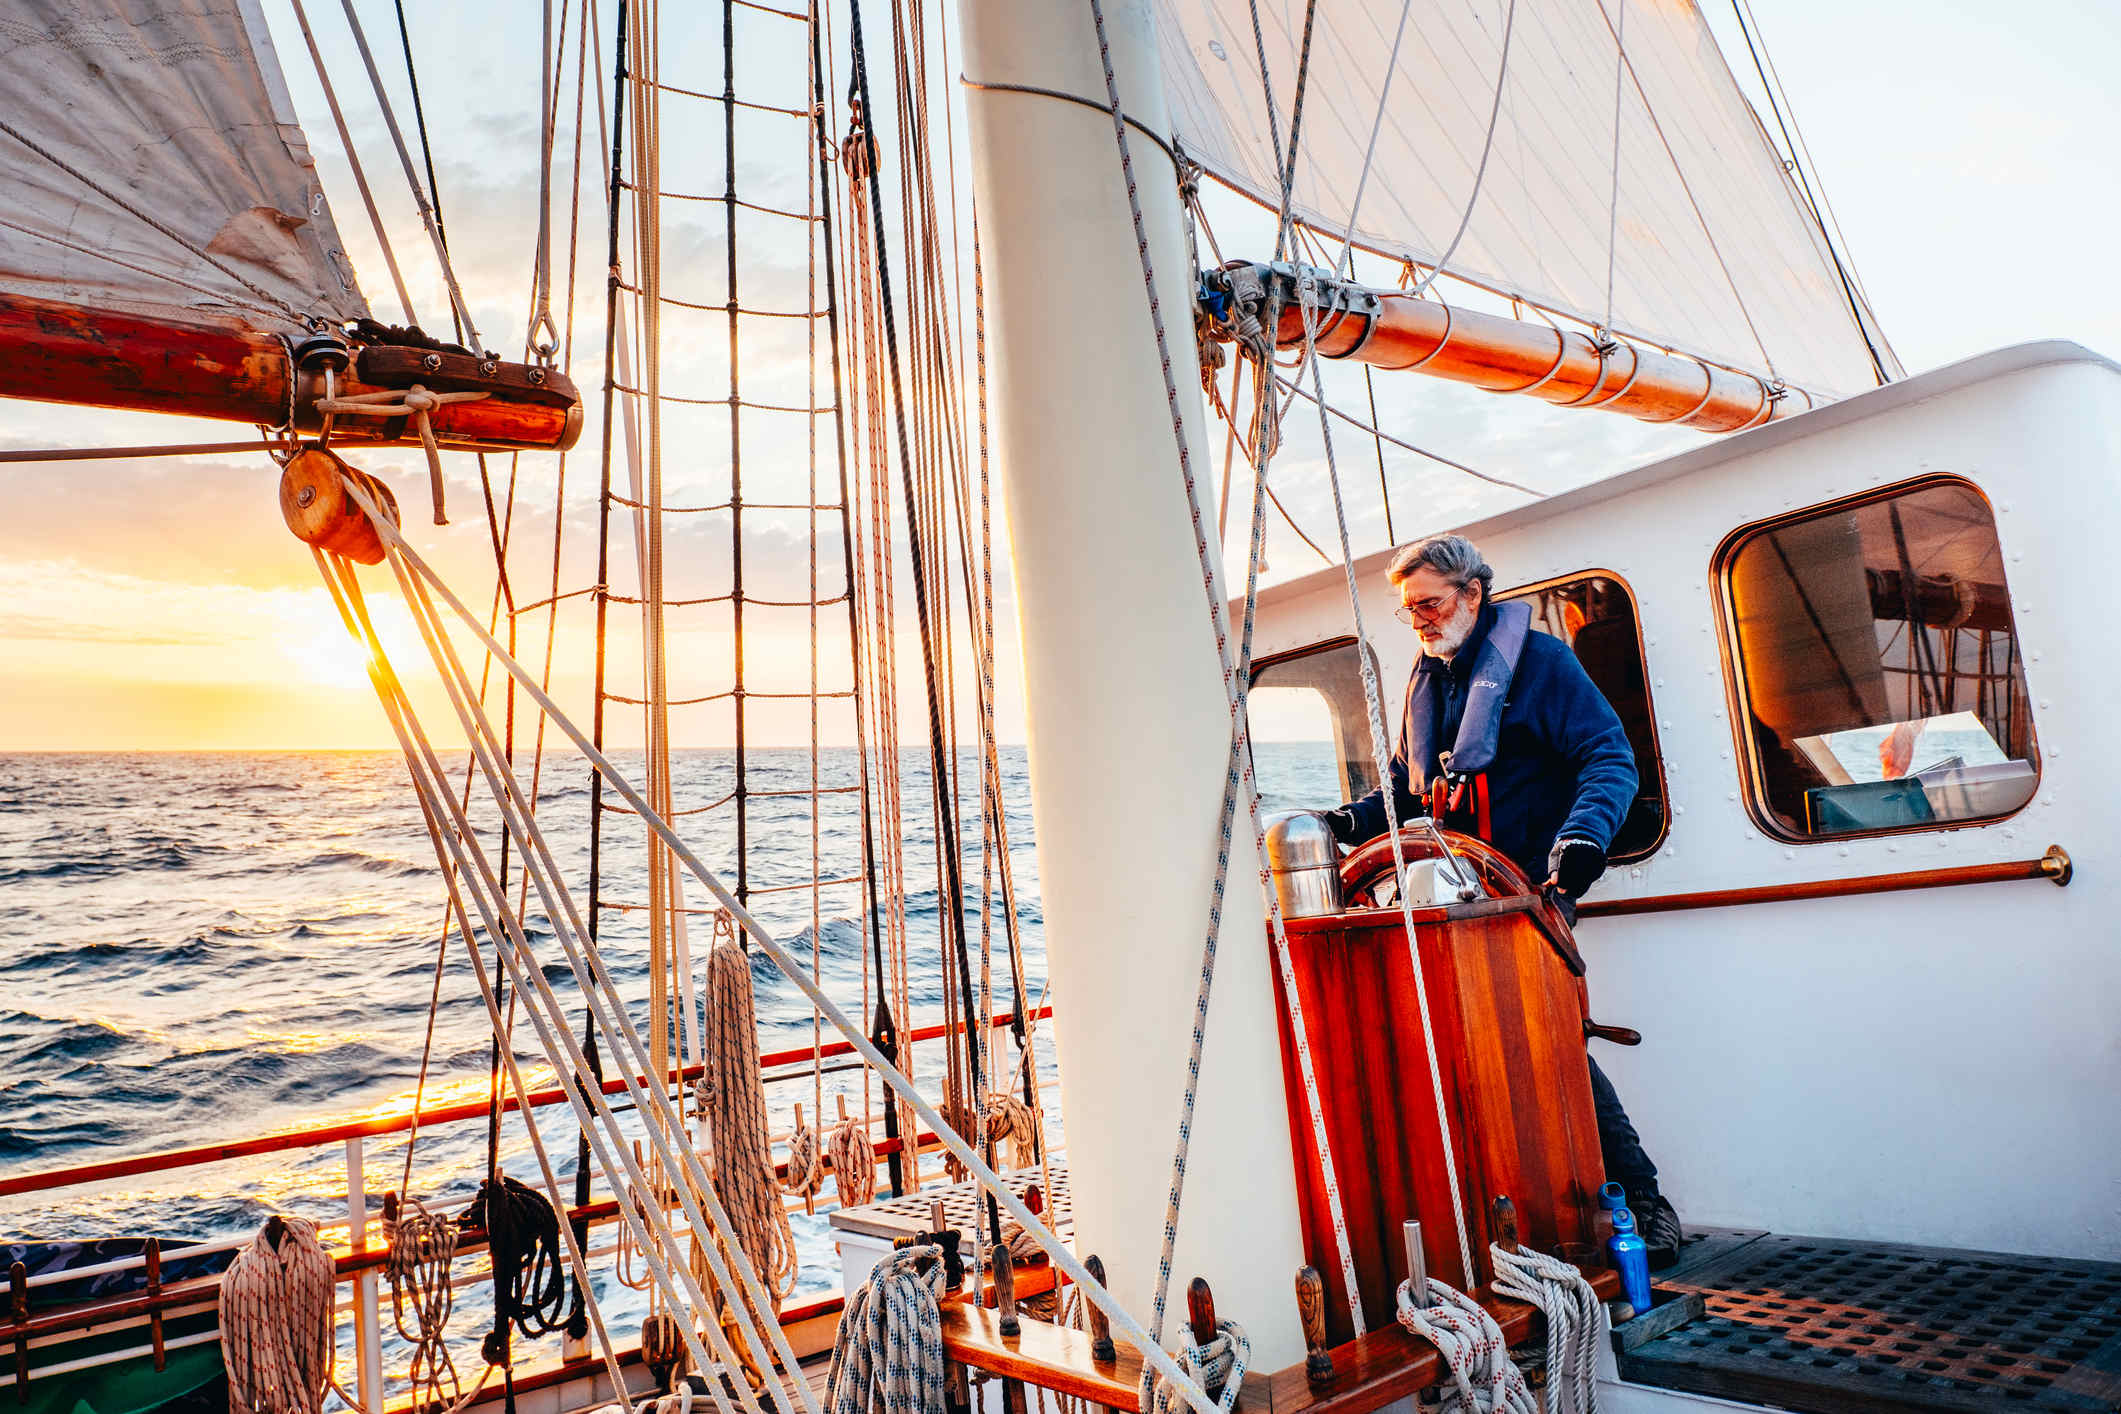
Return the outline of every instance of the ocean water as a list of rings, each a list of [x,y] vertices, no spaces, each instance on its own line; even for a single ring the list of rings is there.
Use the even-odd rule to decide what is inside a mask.
[[[418,810],[395,753],[0,755],[0,1176],[253,1136],[409,1108],[428,1047],[427,1102],[484,1096],[492,1035],[460,941],[447,953],[429,1028],[444,891]],[[816,768],[825,796],[812,832],[808,750],[751,752],[748,867],[756,912],[791,952],[814,959],[825,991],[860,1016],[869,951],[859,890],[829,888],[816,917],[806,881],[858,874],[862,861],[853,751],[824,750]],[[193,1240],[249,1234],[273,1211],[344,1220],[348,1156],[332,1145],[0,1200],[0,1240],[155,1234]],[[906,751],[900,763],[913,1013],[901,1026],[941,1019],[939,894],[926,752]],[[442,1211],[462,1207],[484,1171],[485,1125],[474,1121],[424,1130],[411,1152],[409,1190]],[[587,770],[570,755],[549,757],[539,783],[539,819],[580,903],[587,904],[590,798]],[[1046,968],[1024,751],[1002,751],[1003,785],[1030,997],[1040,996]],[[1262,744],[1257,755],[1268,805],[1333,804],[1331,755],[1322,745]],[[813,1012],[794,986],[754,952],[762,1050],[808,1045]],[[621,905],[645,898],[644,832],[629,814],[604,815],[602,897]],[[639,912],[604,911],[600,945],[623,993],[645,998],[646,946]],[[679,752],[673,772],[679,811],[711,805],[734,786],[733,752]],[[777,1129],[794,1106],[844,1093],[860,1111],[865,1085],[858,1067],[799,1079],[767,1088]],[[827,1223],[828,1186],[817,1216],[794,1217],[803,1268],[798,1296],[838,1285]],[[707,863],[734,881],[734,813],[726,806],[684,816],[681,830]],[[962,758],[964,885],[976,945],[981,889],[975,758]],[[409,1172],[402,1136],[367,1141],[363,1184],[373,1206]],[[564,1105],[538,1110],[541,1131],[562,1175],[573,1173],[576,1129]],[[520,1117],[508,1117],[501,1150],[508,1171],[535,1184],[538,1172]],[[562,998],[575,997],[573,979],[547,929],[531,927],[549,979]],[[522,1025],[515,1046],[533,1086],[546,1074],[533,1030]],[[483,1322],[480,1289],[465,1292],[455,1326],[473,1338]],[[635,1294],[606,1288],[601,1296],[622,1332]],[[925,1046],[916,1059],[932,1091],[940,1052]],[[1004,967],[996,966],[997,1007],[1013,1004]],[[1057,1097],[1049,1094],[1049,1132],[1060,1137]],[[697,962],[709,931],[700,917],[693,932]],[[1042,1036],[1037,1055],[1050,1076],[1053,1050]],[[638,779],[638,755],[619,761]]]

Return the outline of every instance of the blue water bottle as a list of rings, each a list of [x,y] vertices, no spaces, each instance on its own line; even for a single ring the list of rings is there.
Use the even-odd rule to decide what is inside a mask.
[[[1651,1310],[1652,1300],[1645,1241],[1637,1234],[1634,1216],[1624,1205],[1611,1209],[1614,1233],[1607,1243],[1613,1264],[1620,1276],[1626,1298],[1638,1315]]]

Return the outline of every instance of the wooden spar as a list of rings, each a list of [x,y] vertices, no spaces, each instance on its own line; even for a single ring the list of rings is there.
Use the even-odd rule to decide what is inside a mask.
[[[313,404],[324,392],[322,371],[297,367],[294,351],[282,337],[231,325],[192,323],[0,294],[0,397],[174,414],[317,432],[323,423]],[[556,370],[410,347],[373,345],[348,349],[354,365],[336,381],[340,397],[406,388],[417,382],[435,391],[484,390],[489,398],[443,405],[431,414],[433,431],[442,446],[457,449],[569,449],[581,433],[580,395],[570,380]],[[404,417],[341,415],[334,426],[349,437],[418,443],[417,429]]]
[[[1322,357],[1355,360],[1385,371],[1415,371],[1493,392],[1530,394],[1553,404],[1623,413],[1647,422],[1674,423],[1709,432],[1739,431],[1807,411],[1815,404],[1802,389],[1781,389],[1755,376],[1614,340],[1604,357],[1589,334],[1475,311],[1397,292],[1372,291],[1340,282],[1318,271],[1315,345]],[[1210,284],[1230,284],[1232,276],[1252,275],[1257,290],[1279,285],[1284,301],[1273,336],[1278,349],[1302,348],[1305,313],[1296,300],[1289,266],[1239,265],[1210,273]]]

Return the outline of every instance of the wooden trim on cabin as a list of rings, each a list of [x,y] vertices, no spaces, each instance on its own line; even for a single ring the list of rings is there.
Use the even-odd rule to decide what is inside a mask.
[[[1999,823],[2015,818],[2036,800],[2045,775],[2030,692],[2026,702],[2029,748],[2026,759],[2034,771],[2035,789],[2019,806],[2002,814],[1824,834],[1794,833],[1765,803],[1766,789],[1751,725],[1753,718],[1742,658],[1736,640],[1737,615],[1731,592],[1731,568],[1742,546],[1761,534],[1838,511],[1853,510],[1934,487],[1960,487],[1972,493],[1989,512],[1989,529],[2001,550],[2002,528],[1986,490],[1965,475],[1931,473],[1753,520],[1730,530],[1717,544],[1710,561],[1710,595],[1730,726],[1747,814],[1768,838],[1793,845],[1838,844],[1851,840],[1921,833]]]
[[[1885,893],[1910,890],[2044,878],[2062,887],[2073,877],[2073,865],[2066,851],[2058,844],[2036,859],[1849,878],[1806,881],[1723,890],[1629,898],[1587,899],[1578,906],[1579,917],[1614,916]]]
[[[1659,828],[1653,839],[1644,846],[1610,856],[1610,864],[1626,864],[1653,857],[1670,836],[1673,818],[1672,801],[1652,688],[1656,681],[1650,670],[1639,599],[1628,579],[1617,571],[1594,566],[1491,593],[1494,602],[1518,599],[1545,590],[1592,578],[1604,578],[1618,585],[1628,601],[1638,659],[1642,668],[1644,704],[1647,711],[1652,761],[1655,765],[1660,802]],[[1568,645],[1574,655],[1573,642]]]

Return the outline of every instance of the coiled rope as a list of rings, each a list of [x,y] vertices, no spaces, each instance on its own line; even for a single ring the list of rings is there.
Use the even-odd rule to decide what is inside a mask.
[[[1606,1328],[1606,1309],[1577,1267],[1524,1246],[1513,1252],[1496,1243],[1490,1247],[1495,1292],[1534,1305],[1545,1315],[1547,1335],[1547,1379],[1541,1400],[1548,1414],[1591,1414],[1596,1407],[1595,1372],[1598,1347]]]
[[[715,937],[707,960],[705,1069],[698,1085],[714,1146],[714,1186],[734,1225],[737,1241],[777,1302],[794,1289],[798,1262],[788,1217],[778,1195],[761,1080],[753,986],[748,955],[737,940],[731,915],[722,911],[715,917]]]
[[[1019,1271],[1027,1265],[1045,1263],[1045,1255],[1034,1236],[1012,1219],[1001,1226],[1002,1245],[1010,1252],[1014,1267]],[[1057,1281],[1051,1288],[1038,1294],[1018,1297],[1019,1310],[1035,1319],[1050,1322],[1059,1322],[1062,1314],[1061,1288]]]
[[[1206,1390],[1220,1390],[1219,1408],[1227,1414],[1235,1405],[1250,1358],[1249,1342],[1242,1327],[1234,1320],[1217,1320],[1217,1335],[1204,1344],[1185,1343],[1180,1353],[1187,1369]],[[1187,1406],[1185,1401],[1160,1375],[1154,1382],[1151,1407],[1155,1414],[1176,1414]]]
[[[943,1281],[942,1249],[932,1244],[896,1249],[879,1262],[863,1285],[847,1297],[834,1348],[825,1401],[825,1414],[935,1414],[944,1408],[945,1370],[939,1302]]]
[[[864,1205],[874,1200],[877,1190],[876,1151],[866,1123],[860,1116],[853,1116],[828,1131],[826,1142],[840,1206],[846,1208]]]
[[[1011,1092],[998,1091],[990,1094],[984,1109],[987,1136],[992,1140],[1008,1139],[1011,1147],[1010,1167],[1016,1169],[1028,1168],[1039,1163],[1040,1143],[1040,1123],[1038,1113],[1018,1095]]]
[[[317,1237],[315,1225],[305,1219],[281,1216],[270,1219],[257,1237],[239,1253],[222,1280],[218,1299],[222,1349],[228,1378],[231,1414],[319,1414],[328,1387],[358,1411],[359,1407],[333,1380],[332,1306],[336,1271],[334,1262]]]
[[[1433,1344],[1451,1372],[1453,1386],[1445,1391],[1440,1414],[1540,1414],[1522,1374],[1509,1357],[1505,1336],[1487,1311],[1465,1294],[1431,1277],[1428,1282],[1431,1305],[1416,1307],[1409,1282],[1401,1282],[1397,1294],[1398,1321],[1405,1330]]]
[[[455,1294],[449,1275],[458,1243],[458,1228],[448,1218],[432,1214],[420,1200],[405,1198],[385,1217],[384,1230],[389,1252],[385,1270],[391,1289],[394,1320],[399,1336],[412,1346],[408,1372],[416,1408],[454,1405],[461,1394],[461,1382],[444,1337]]]
[[[487,1231],[494,1280],[497,1336],[503,1323],[511,1324],[529,1339],[544,1335],[566,1324],[566,1286],[557,1213],[544,1195],[506,1174],[498,1176],[499,1198],[495,1198],[495,1179],[485,1181],[459,1220],[459,1226],[483,1227]],[[486,1355],[490,1363],[505,1363],[505,1348],[492,1341]]]
[[[787,1192],[808,1198],[819,1192],[823,1184],[823,1165],[819,1138],[815,1130],[801,1119],[798,1105],[798,1120],[788,1140],[787,1176],[782,1180],[782,1186]]]

